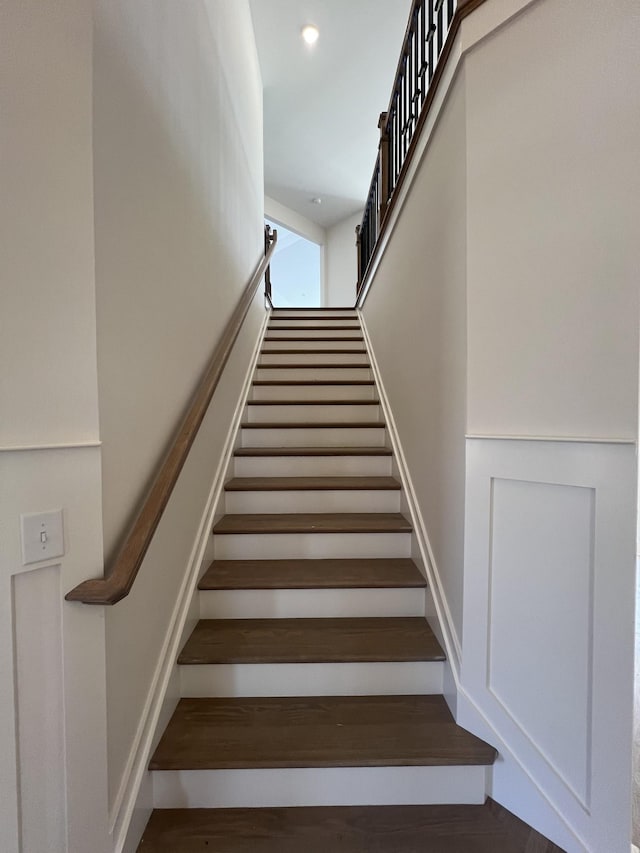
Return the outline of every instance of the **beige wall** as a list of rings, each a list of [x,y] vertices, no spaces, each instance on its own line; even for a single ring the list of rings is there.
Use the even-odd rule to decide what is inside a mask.
[[[91,110],[91,5],[81,0],[42,5],[36,0],[9,0],[0,7],[0,32],[3,61],[0,77],[0,98],[2,103],[0,177],[0,232],[2,239],[0,270],[0,446],[59,443],[95,440],[98,432],[96,383]]]
[[[96,259],[100,432],[103,443],[104,550],[112,553],[225,325],[262,252],[263,177],[262,172],[262,89],[248,4],[245,0],[199,0],[185,4],[164,0],[98,0],[95,14],[94,91]],[[107,656],[110,794],[112,805],[126,780],[125,770],[225,438],[263,310],[256,301],[244,332],[249,336],[232,366],[230,388],[217,392],[205,430],[208,444],[200,443],[177,488],[130,599],[107,612]]]
[[[463,77],[458,80],[427,155],[419,169],[406,204],[377,271],[363,313],[391,407],[458,637],[462,630],[463,536],[465,456],[466,380],[466,250],[465,97]]]
[[[637,143],[640,133],[640,104],[637,52],[638,22],[636,2],[589,3],[587,14],[582,0],[546,1],[534,5],[497,36],[483,42],[467,56],[469,385],[468,430],[480,434],[632,438],[636,435],[637,339],[638,317],[637,284],[640,261],[640,175]]]
[[[331,306],[352,306],[355,302],[357,275],[357,260],[355,227],[361,223],[362,217],[362,210],[356,214],[348,217],[327,230],[326,258],[327,304]]]

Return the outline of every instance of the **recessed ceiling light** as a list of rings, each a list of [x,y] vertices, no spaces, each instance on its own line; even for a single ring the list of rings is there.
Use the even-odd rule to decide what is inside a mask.
[[[320,197],[316,197],[311,199],[311,202],[316,205],[320,205],[322,204],[322,200]]]
[[[319,37],[319,29],[314,25],[310,24],[303,27],[302,32],[302,36],[305,42],[310,46],[315,44]]]

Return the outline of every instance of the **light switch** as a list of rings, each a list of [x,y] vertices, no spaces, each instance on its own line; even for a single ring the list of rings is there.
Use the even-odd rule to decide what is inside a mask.
[[[63,519],[63,512],[61,509],[42,513],[26,514],[21,515],[21,531],[23,564],[26,565],[63,556],[64,552]]]

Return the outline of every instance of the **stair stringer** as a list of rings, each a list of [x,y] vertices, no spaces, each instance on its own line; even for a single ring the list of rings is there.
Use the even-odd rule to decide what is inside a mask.
[[[444,697],[457,723],[477,736],[493,744],[499,753],[501,768],[507,765],[511,784],[522,792],[521,797],[535,803],[537,812],[542,817],[537,823],[542,833],[549,835],[551,826],[555,828],[554,841],[566,848],[567,853],[592,853],[585,841],[556,808],[547,794],[515,752],[503,738],[464,687],[461,680],[462,649],[446,598],[424,520],[421,513],[396,425],[363,313],[357,308],[367,350],[394,459],[406,503],[404,513],[409,515],[413,528],[414,551],[413,558],[427,580],[426,601],[426,616],[431,628],[446,652],[447,658],[444,664]],[[493,792],[493,766],[487,769],[487,795],[495,799]],[[531,824],[531,816],[527,815],[522,819]]]
[[[267,308],[251,354],[224,443],[224,448],[214,475],[206,505],[202,514],[180,591],[171,618],[135,737],[121,785],[109,815],[109,827],[113,840],[113,853],[135,853],[139,842],[153,808],[153,793],[152,776],[148,769],[149,760],[180,698],[180,682],[177,655],[199,619],[198,583],[209,562],[214,521],[220,515],[219,506],[224,499],[224,485],[233,462],[233,454],[264,338],[271,314]]]
[[[444,665],[444,695],[452,714],[456,717],[458,692],[460,688],[461,643],[457,635],[442,584],[424,520],[421,513],[398,432],[363,314],[357,309],[369,358],[388,435],[398,476],[401,482],[403,499],[413,527],[412,546],[412,557],[427,580],[425,615],[433,631],[446,652],[446,661]]]

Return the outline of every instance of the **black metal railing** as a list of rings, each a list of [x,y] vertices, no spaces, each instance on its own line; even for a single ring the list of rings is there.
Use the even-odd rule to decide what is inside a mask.
[[[361,225],[356,229],[358,254],[358,293],[362,286],[386,216],[411,152],[411,146],[427,101],[428,93],[449,36],[457,19],[456,13],[481,4],[476,0],[414,0],[402,48],[388,110],[379,117],[380,140],[378,153]]]

